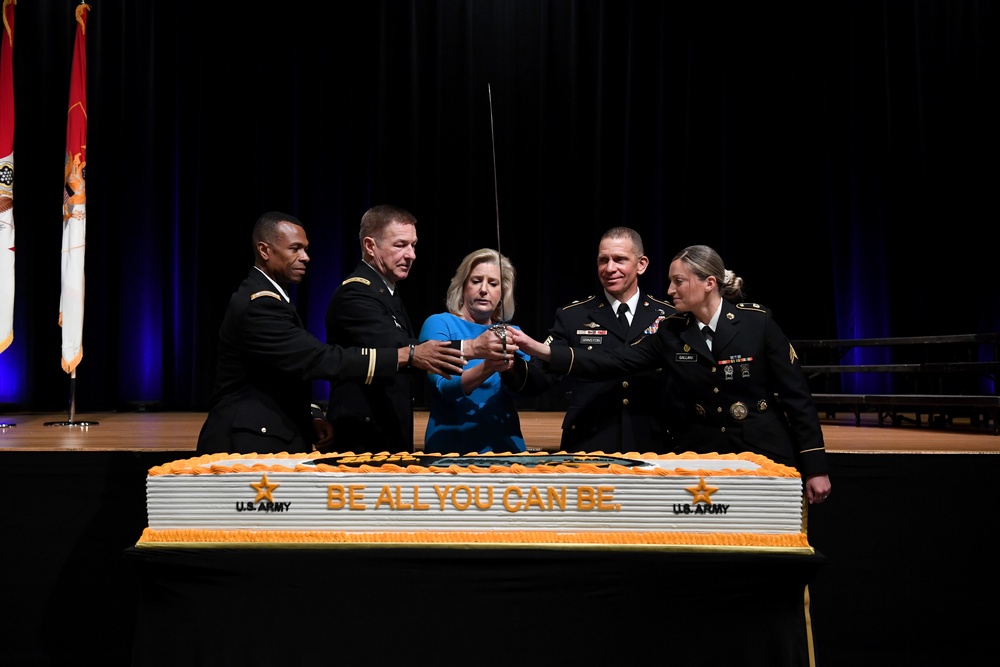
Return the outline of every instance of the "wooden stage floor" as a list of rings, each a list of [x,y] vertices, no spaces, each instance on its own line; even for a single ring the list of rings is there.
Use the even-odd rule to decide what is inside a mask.
[[[135,451],[144,452],[167,451],[194,451],[199,430],[205,418],[204,412],[105,412],[76,414],[73,425],[46,425],[52,422],[65,423],[69,415],[32,413],[0,415],[0,422],[14,425],[0,430],[0,451]],[[926,425],[878,426],[875,415],[862,415],[862,426],[855,426],[852,414],[840,419],[823,419],[823,428],[827,449],[832,453],[1000,453],[1000,436],[991,435],[986,429],[957,422],[945,428],[932,428]],[[522,429],[530,451],[558,451],[562,412],[522,411],[521,415]],[[427,420],[427,411],[416,411],[415,416],[416,441],[422,442]],[[84,427],[82,422],[95,423]]]

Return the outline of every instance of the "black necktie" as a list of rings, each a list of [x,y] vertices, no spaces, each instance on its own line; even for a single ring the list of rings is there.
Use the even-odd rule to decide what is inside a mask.
[[[623,332],[627,333],[630,327],[630,323],[627,316],[629,309],[628,303],[620,303],[617,313],[618,319],[622,327]]]
[[[713,330],[709,326],[705,326],[700,330],[705,339],[708,345],[709,349],[712,349]]]

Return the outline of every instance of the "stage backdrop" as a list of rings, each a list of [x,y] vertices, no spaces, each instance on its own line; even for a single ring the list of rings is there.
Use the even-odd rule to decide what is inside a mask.
[[[518,270],[516,323],[543,338],[558,306],[598,290],[594,259],[600,233],[626,224],[641,231],[651,263],[639,286],[654,296],[665,297],[668,260],[686,244],[710,243],[745,280],[749,298],[770,306],[791,338],[942,334],[998,330],[1000,298],[994,288],[996,197],[998,43],[995,3],[985,1],[639,2],[624,0],[393,0],[333,3],[249,2],[210,7],[188,0],[143,3],[94,0],[88,19],[88,125],[86,286],[83,349],[75,386],[78,411],[118,409],[147,404],[165,409],[204,409],[212,385],[217,329],[228,298],[251,264],[249,232],[258,214],[271,209],[294,213],[307,224],[313,265],[294,296],[311,331],[324,338],[323,316],[329,297],[360,256],[356,228],[369,205],[392,202],[416,214],[420,238],[416,264],[401,290],[415,324],[442,308],[447,281],[466,252],[499,242]],[[0,411],[64,409],[70,384],[60,365],[59,294],[62,171],[76,2],[20,1],[15,49],[17,246],[14,342],[0,357]]]

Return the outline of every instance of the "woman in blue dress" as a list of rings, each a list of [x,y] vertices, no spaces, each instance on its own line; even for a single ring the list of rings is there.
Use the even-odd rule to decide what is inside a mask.
[[[424,452],[445,453],[522,452],[526,449],[514,400],[516,394],[502,383],[501,374],[511,369],[515,357],[526,362],[529,357],[517,351],[505,360],[469,360],[462,373],[448,379],[436,374],[427,374],[429,415],[424,444]],[[512,318],[515,306],[514,293],[515,269],[508,259],[492,249],[484,248],[469,254],[463,259],[450,283],[446,297],[447,312],[432,315],[425,321],[419,335],[420,340],[463,340],[474,338],[493,326],[498,335],[505,335],[502,325]]]

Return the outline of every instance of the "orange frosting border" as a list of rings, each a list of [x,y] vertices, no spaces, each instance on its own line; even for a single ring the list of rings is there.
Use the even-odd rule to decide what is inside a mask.
[[[385,457],[408,456],[406,452],[394,454],[386,452],[357,454],[353,452],[319,454],[315,453],[237,454],[218,453],[170,462],[149,468],[148,475],[212,475],[251,472],[347,472],[356,474],[377,473],[419,474],[426,473],[475,474],[562,474],[566,473],[638,475],[643,476],[754,476],[800,478],[800,473],[796,469],[773,461],[765,456],[747,452],[740,454],[697,453],[691,452],[663,454],[630,452],[606,454],[602,452],[560,452],[519,453],[515,455],[526,459],[525,464],[493,465],[488,467],[448,465],[447,459],[460,454],[420,454],[424,456],[439,456],[442,460],[442,465],[423,466],[414,464],[403,466],[388,461],[379,465],[363,465],[356,467],[320,463],[307,466],[297,461],[362,455]],[[720,470],[678,470],[667,468],[645,469],[623,465],[611,465],[607,467],[580,465],[532,466],[530,457],[547,457],[553,454],[588,456],[616,456],[654,460],[669,460],[678,461],[704,459],[730,460],[736,462],[748,461],[758,464],[759,468],[751,470],[737,466]],[[213,464],[229,460],[254,458],[285,459],[289,464],[220,465]],[[516,454],[490,452],[483,454],[468,454],[480,457],[501,456],[508,458]]]
[[[338,531],[312,531],[198,530],[155,530],[145,528],[137,544],[147,546],[186,543],[211,544],[289,544],[322,543],[360,545],[395,544],[415,544],[422,545],[445,544],[459,546],[464,544],[535,545],[628,545],[669,546],[711,546],[749,548],[791,548],[812,550],[805,533],[781,534],[727,533],[596,532],[564,533],[549,531],[452,531],[351,533]]]

